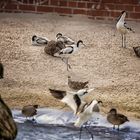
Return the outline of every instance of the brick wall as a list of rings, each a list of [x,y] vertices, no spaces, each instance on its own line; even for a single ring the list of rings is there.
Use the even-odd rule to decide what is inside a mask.
[[[80,14],[88,16],[89,18],[98,19],[105,19],[112,20],[119,16],[121,11],[124,10],[128,11],[127,19],[132,20],[140,20],[140,0],[0,0],[0,12],[30,12],[39,13],[50,12],[54,12],[58,13],[62,15],[67,15]]]

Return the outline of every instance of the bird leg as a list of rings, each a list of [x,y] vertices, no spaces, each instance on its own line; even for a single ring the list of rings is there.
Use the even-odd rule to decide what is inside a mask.
[[[67,70],[68,72],[70,68],[71,69],[70,63],[69,65],[68,62],[68,58],[64,58],[63,56],[62,60],[67,66]]]
[[[83,126],[81,126],[80,131],[79,140],[81,140],[81,137]]]
[[[124,46],[126,49],[126,35],[124,35]]]
[[[124,38],[123,34],[121,34],[122,38],[122,48],[124,44]]]
[[[119,126],[118,124],[118,129],[117,129],[119,132]]]
[[[113,125],[113,129],[115,129],[115,125]]]
[[[91,131],[85,126],[85,128],[87,131],[91,136],[92,140],[93,140],[93,135]]]

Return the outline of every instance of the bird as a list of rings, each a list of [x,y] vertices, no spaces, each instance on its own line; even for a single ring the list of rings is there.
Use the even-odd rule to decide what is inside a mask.
[[[13,118],[12,113],[10,109],[1,97],[0,95],[0,139],[3,140],[13,140],[15,139],[17,135],[17,130],[18,132],[16,124]]]
[[[48,43],[49,39],[45,37],[41,37],[34,35],[32,37],[32,45],[37,46],[43,45]]]
[[[37,115],[37,109],[39,105],[26,105],[28,106],[24,106],[22,109],[22,113],[26,118],[27,120],[28,117],[35,117],[33,116]],[[33,118],[33,122],[35,119]]]
[[[133,49],[137,57],[140,57],[140,46],[136,46],[138,47],[133,47]]]
[[[61,41],[57,41],[51,40],[51,42],[50,40],[46,46],[45,45],[44,51],[45,53],[54,57],[57,57],[53,55],[66,47],[65,46],[63,42]]]
[[[125,21],[126,13],[127,15],[126,11],[122,11],[120,17],[119,16],[118,21],[116,25],[117,30],[119,31],[122,37],[122,47],[126,48],[126,34],[130,31],[132,31],[134,34],[135,31],[131,28],[129,27]]]
[[[113,124],[113,129],[115,129],[115,125],[118,125],[118,129],[119,131],[119,127],[122,123],[123,124],[128,121],[129,121],[127,117],[126,116],[122,114],[118,114],[116,109],[115,108],[111,108],[113,109],[110,109],[109,113],[108,111],[107,119],[109,123]]]
[[[71,76],[68,76],[68,85],[71,89],[76,90],[85,89],[83,88],[88,88],[88,85],[86,85],[90,82],[87,81],[83,82],[77,81],[73,81],[71,78]]]
[[[75,44],[75,41],[74,41],[70,38],[66,36],[62,35],[62,33],[57,33],[56,38],[57,41],[62,41],[64,44],[69,45]]]
[[[77,96],[81,99],[85,96],[89,94],[90,92],[94,90],[94,88],[88,89],[83,89],[76,91],[78,92],[68,91],[58,90],[49,88],[49,90],[52,96],[57,99],[61,100],[62,102],[67,104],[74,112],[74,114],[76,114],[77,108],[78,108],[74,100],[73,99],[75,95],[79,95]]]
[[[84,41],[80,40],[75,44],[71,45],[64,45],[67,47],[63,49],[54,54],[54,56],[59,57],[61,57],[63,62],[67,65],[67,70],[68,72],[70,67],[71,68],[70,64],[68,62],[68,58],[73,54],[79,50],[81,48],[85,46],[87,46],[82,42]]]
[[[94,111],[97,112],[99,111],[99,105],[102,104],[102,101],[98,101],[94,99],[89,103],[86,103],[86,102],[82,100],[82,98],[81,97],[85,94],[79,94],[78,92],[74,94],[72,94],[69,92],[57,90],[54,90],[50,89],[50,91],[52,94],[52,96],[58,99],[62,102],[67,104],[74,112],[74,116],[75,115],[78,117],[74,124],[75,127],[80,127],[80,134],[79,139],[81,139],[81,135],[83,126],[83,124],[86,124],[92,117],[94,113]],[[93,138],[92,134],[89,129],[85,126],[86,130],[88,131],[92,138],[93,140]]]
[[[0,79],[3,79],[4,77],[4,67],[2,63],[0,61]]]

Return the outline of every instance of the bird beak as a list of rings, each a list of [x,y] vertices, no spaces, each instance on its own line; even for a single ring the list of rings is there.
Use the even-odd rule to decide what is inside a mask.
[[[85,46],[87,45],[83,44],[84,47],[87,47]]]

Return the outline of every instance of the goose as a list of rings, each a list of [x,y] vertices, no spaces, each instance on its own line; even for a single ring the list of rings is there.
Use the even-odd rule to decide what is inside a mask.
[[[118,129],[119,131],[119,127],[122,123],[123,124],[128,121],[129,121],[127,117],[126,116],[122,114],[118,114],[116,109],[115,108],[111,108],[113,109],[110,109],[109,113],[108,111],[107,119],[109,123],[113,124],[113,129],[115,129],[115,125],[118,125]]]
[[[136,46],[138,47],[133,47],[133,49],[137,57],[140,57],[140,46]]]
[[[58,41],[51,40],[51,42],[50,40],[46,46],[45,45],[44,52],[47,54],[55,57],[54,54],[65,48],[65,45],[62,43],[64,42]]]
[[[76,81],[72,81],[71,76],[68,76],[68,85],[71,89],[76,90],[85,89],[83,88],[88,88],[88,84],[87,86],[88,82],[89,81],[84,82]]]
[[[132,31],[134,34],[135,31],[131,28],[129,27],[125,21],[126,13],[127,15],[126,11],[122,11],[121,15],[118,19],[118,21],[116,25],[116,27],[119,33],[121,34],[122,38],[122,47],[124,47],[125,49],[126,45],[126,33],[127,35],[128,31]]]
[[[48,43],[49,39],[45,37],[41,37],[34,35],[32,37],[32,45],[37,46],[43,45]]]
[[[16,138],[17,132],[17,127],[12,115],[12,113],[10,109],[6,104],[2,98],[1,97],[0,95],[0,139],[3,140],[14,140]]]
[[[74,41],[70,38],[66,36],[62,35],[62,33],[57,33],[56,38],[57,41],[62,41],[64,44],[69,45],[75,44],[75,41]]]
[[[70,67],[71,68],[70,64],[68,64],[68,58],[73,54],[79,50],[81,48],[85,46],[87,46],[82,42],[84,41],[80,40],[76,43],[78,44],[68,45],[64,45],[67,47],[63,49],[54,54],[54,56],[59,57],[61,57],[63,62],[66,63],[67,67],[67,69],[68,71]]]
[[[93,100],[89,103],[87,103],[80,98],[84,95],[85,95],[85,93],[83,94],[79,94],[78,92],[74,94],[73,94],[70,92],[62,91],[58,90],[54,90],[50,89],[50,91],[53,97],[60,100],[62,102],[67,104],[74,112],[74,114],[78,117],[74,124],[75,127],[80,127],[80,138],[81,140],[81,136],[83,124],[87,123],[93,116],[95,110],[95,112],[98,112],[99,110],[99,105],[102,104],[102,101]],[[89,131],[87,127],[85,127],[87,130],[91,135],[92,139],[93,139],[92,133]]]
[[[22,113],[26,118],[27,120],[28,117],[35,117],[33,116],[37,115],[37,111],[38,105],[26,105],[28,106],[24,106],[22,109]],[[32,119],[35,120],[34,118]]]
[[[0,61],[0,79],[3,79],[4,77],[4,67],[2,63]]]

